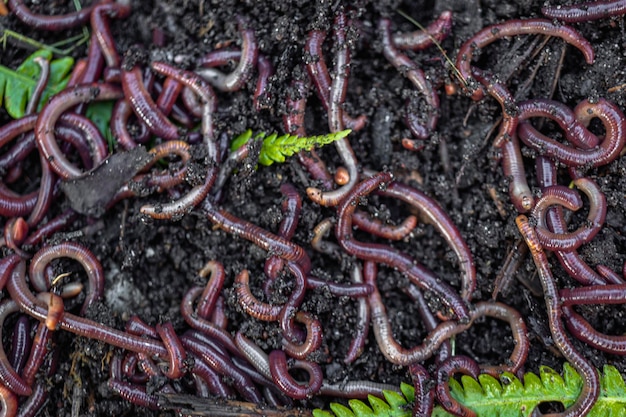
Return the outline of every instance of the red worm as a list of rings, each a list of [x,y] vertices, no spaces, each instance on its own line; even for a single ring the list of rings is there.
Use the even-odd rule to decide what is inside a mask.
[[[48,347],[52,337],[53,332],[43,323],[38,323],[33,340],[33,346],[30,353],[22,374],[25,381],[31,388],[35,382],[36,377],[49,351]]]
[[[409,366],[409,370],[415,390],[415,402],[412,411],[414,416],[431,416],[434,404],[435,388],[431,383],[431,377],[427,370],[420,364],[415,363],[410,365]]]
[[[127,128],[130,117],[135,114],[130,104],[124,97],[115,103],[111,117],[110,126],[113,136],[120,147],[124,150],[129,150],[135,148],[138,142],[142,142],[149,137],[149,131],[144,123],[140,121],[139,126],[142,131],[140,132],[138,137],[133,137]]]
[[[13,368],[9,362],[3,347],[0,344],[0,379],[2,387],[6,386],[10,391],[22,396],[27,396],[31,394],[32,390],[28,381],[25,381]],[[3,300],[0,304],[0,336],[2,336],[3,326],[6,318],[11,314],[19,312],[19,307],[17,303],[12,300]]]
[[[73,259],[80,263],[87,274],[89,284],[87,293],[81,310],[81,314],[85,314],[88,308],[95,302],[102,298],[104,291],[104,284],[105,280],[102,266],[94,254],[87,248],[75,242],[66,242],[53,246],[47,246],[39,250],[34,256],[30,264],[29,273],[31,284],[38,292],[44,292],[49,291],[51,283],[46,278],[44,273],[47,266],[52,260],[65,257]]]
[[[601,19],[616,16],[620,16],[626,14],[626,1],[622,0],[600,0],[602,1],[586,2],[570,5],[547,6],[541,8],[541,12],[547,17],[570,23],[577,22],[583,22]]]
[[[12,342],[9,360],[9,364],[13,367],[17,374],[20,374],[25,365],[32,346],[31,326],[30,319],[24,315],[20,315],[14,327],[12,337]]]
[[[300,344],[296,344],[284,337],[282,343],[283,349],[286,354],[293,358],[304,360],[321,346],[323,336],[321,323],[308,312],[298,311],[295,316],[295,321],[305,325],[306,329],[306,338],[304,342]]]
[[[575,288],[567,288],[559,290],[560,300],[563,306],[571,306],[581,304],[622,304],[626,302],[626,284],[614,284],[610,285],[593,285]]]
[[[550,205],[556,203],[565,206],[571,210],[576,210],[582,206],[582,202],[576,193],[568,188],[560,189],[564,191],[569,190],[578,198],[578,201],[567,200],[569,201],[559,200],[560,194],[552,194],[551,191],[554,186],[547,188],[544,192],[544,196],[538,201],[536,206],[533,210],[533,216],[538,222],[535,229],[540,242],[545,249],[552,250],[567,251],[575,249],[588,242],[595,237],[600,230],[606,217],[607,204],[606,198],[596,183],[587,178],[579,178],[573,182],[579,188],[586,194],[590,201],[590,207],[586,222],[574,232],[560,233],[555,233],[548,229],[545,215],[547,210]],[[567,203],[579,203],[572,205]],[[552,199],[556,197],[556,202]]]
[[[594,405],[599,395],[600,387],[600,382],[598,373],[594,366],[590,364],[584,356],[577,351],[566,335],[562,320],[562,310],[558,295],[558,288],[549,268],[549,262],[533,229],[530,225],[526,216],[520,214],[516,219],[516,223],[520,232],[529,248],[535,264],[543,287],[551,334],[556,347],[560,350],[564,357],[578,372],[582,379],[582,386],[581,391],[575,403],[562,413],[548,415],[552,417],[574,417],[585,415]]]
[[[124,95],[129,102],[138,119],[145,123],[148,128],[153,134],[166,140],[174,140],[179,138],[182,132],[159,110],[150,95],[143,81],[143,76],[139,66],[134,66],[131,70],[122,69],[121,79]]]
[[[29,115],[35,113],[40,103],[40,99],[47,85],[49,79],[50,71],[50,62],[42,56],[39,56],[33,59],[35,63],[40,66],[40,72],[38,81],[34,88],[28,103],[25,111],[25,115]]]
[[[35,135],[38,148],[49,164],[53,171],[63,179],[76,178],[82,176],[83,172],[70,163],[63,154],[58,145],[55,138],[55,126],[57,121],[66,110],[78,104],[94,101],[113,100],[119,99],[122,95],[122,91],[117,87],[107,84],[86,84],[65,90],[53,96],[39,114],[35,127]],[[91,144],[94,155],[94,167],[105,157],[99,154],[95,144]]]
[[[121,381],[111,378],[108,382],[108,387],[114,392],[128,402],[142,406],[151,410],[159,410],[160,408],[158,404],[160,399],[155,395],[148,394],[145,387],[139,385]]]
[[[177,379],[181,377],[186,373],[187,369],[186,361],[187,355],[183,346],[175,331],[171,322],[167,322],[165,323],[156,325],[156,330],[159,336],[163,341],[169,355],[169,360],[168,369],[162,373],[170,379]]]
[[[348,350],[344,359],[344,363],[350,364],[360,357],[364,350],[369,332],[370,312],[369,306],[366,298],[358,298],[357,323],[355,327],[355,333],[350,343]],[[352,281],[356,284],[363,284],[363,273],[359,267],[355,265],[352,272]],[[367,271],[368,265],[375,268],[375,264],[371,262],[366,262],[363,269]],[[376,272],[371,270],[367,272],[375,274]]]
[[[583,125],[588,126],[593,118],[597,118],[601,120],[606,132],[605,136],[598,146],[592,149],[577,149],[563,144],[540,133],[528,122],[520,123],[518,127],[518,133],[521,140],[538,151],[542,155],[556,159],[566,165],[574,167],[596,167],[608,164],[617,158],[626,143],[626,119],[618,106],[604,99],[598,99],[596,103],[584,100],[576,106],[574,111],[577,118]]]
[[[566,326],[573,336],[587,344],[597,349],[611,354],[622,355],[626,355],[626,336],[612,335],[607,335],[598,331],[594,328],[580,315],[575,312],[572,307],[564,307],[562,308]]]
[[[219,262],[211,259],[199,272],[198,275],[202,278],[210,277],[202,293],[197,302],[196,313],[201,319],[208,319],[213,313],[225,279],[225,273],[223,265]]]
[[[390,28],[392,22],[388,19],[381,19],[378,26],[379,30],[382,34],[383,52],[386,59],[413,84],[419,93],[423,95],[427,106],[427,116],[425,125],[419,125],[415,117],[407,117],[406,120],[409,128],[414,136],[420,139],[426,139],[436,128],[438,118],[439,102],[439,98],[432,86],[427,80],[424,72],[407,56],[399,51],[393,43]]]
[[[368,233],[390,240],[401,240],[407,237],[417,225],[417,217],[412,215],[408,216],[401,224],[397,225],[385,224],[379,219],[373,218],[361,211],[356,211],[353,215],[353,222],[358,228]]]
[[[17,415],[18,409],[18,400],[16,395],[8,388],[4,386],[0,385],[0,401],[2,412],[4,416],[13,416]]]
[[[418,50],[426,49],[432,45],[441,42],[447,37],[451,30],[452,26],[452,12],[447,10],[441,13],[439,17],[435,20],[423,30],[419,30],[407,33],[395,33],[392,38],[394,46],[399,49]]]
[[[258,75],[256,86],[253,98],[253,103],[254,107],[257,111],[270,108],[270,100],[271,100],[269,88],[269,79],[274,73],[274,68],[272,62],[266,56],[259,54],[257,63]]]
[[[477,379],[480,373],[480,369],[477,363],[473,360],[466,356],[460,355],[449,357],[439,366],[437,372],[437,379],[436,392],[438,401],[445,410],[459,417],[476,417],[476,413],[472,410],[461,404],[454,398],[451,395],[449,387],[449,379],[456,373],[463,373]]]
[[[93,34],[97,41],[106,61],[108,67],[113,68],[120,68],[120,59],[112,36],[107,17],[118,18],[125,18],[129,16],[131,11],[130,4],[130,0],[119,2],[103,2],[95,6],[90,17]]]
[[[266,321],[275,321],[279,319],[283,305],[273,305],[261,302],[251,292],[249,285],[249,275],[247,270],[242,270],[237,276],[235,280],[235,286],[238,302],[242,309],[249,315],[259,320]]]
[[[23,0],[9,0],[7,4],[15,16],[26,25],[39,30],[52,31],[62,31],[85,24],[89,19],[94,6],[86,7],[78,11],[64,15],[52,16],[33,14],[25,4]]]
[[[309,398],[316,394],[321,388],[323,380],[322,370],[317,363],[305,361],[295,361],[292,368],[301,369],[308,373],[309,377],[308,382],[303,384],[296,381],[289,373],[289,368],[287,362],[287,358],[284,352],[279,350],[274,350],[269,355],[269,365],[272,378],[276,385],[291,398],[302,400]]]
[[[220,90],[232,92],[241,89],[250,77],[253,70],[257,62],[258,54],[258,47],[255,35],[253,30],[248,28],[246,21],[242,18],[238,16],[238,29],[242,39],[242,46],[241,57],[235,70],[231,73],[226,75],[219,71],[212,68],[205,68],[195,71],[199,74],[207,81]]]
[[[501,38],[528,34],[537,34],[555,36],[559,37],[578,48],[583,54],[587,63],[592,64],[594,60],[594,53],[591,44],[575,30],[567,26],[555,24],[549,20],[543,19],[528,19],[524,20],[511,20],[498,24],[486,27],[481,30],[465,42],[460,48],[457,56],[456,65],[465,84],[465,88],[469,91],[473,100],[480,100],[485,96],[483,91],[474,81],[471,64],[473,57],[474,51],[479,51],[494,41]]]

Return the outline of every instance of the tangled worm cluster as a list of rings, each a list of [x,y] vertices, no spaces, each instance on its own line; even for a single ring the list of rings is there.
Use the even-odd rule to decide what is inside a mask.
[[[0,323],[15,315],[9,355],[0,344],[0,395],[3,415],[36,416],[49,396],[45,378],[56,371],[59,356],[51,344],[60,330],[117,347],[109,362],[109,388],[127,401],[155,410],[161,409],[160,395],[182,393],[203,397],[239,398],[249,402],[280,407],[317,396],[361,398],[397,387],[369,381],[328,382],[315,354],[324,347],[325,325],[303,306],[308,290],[325,287],[332,295],[356,300],[358,323],[343,361],[348,365],[357,361],[365,349],[371,327],[379,350],[391,364],[407,367],[416,389],[415,415],[429,415],[436,402],[457,416],[474,416],[450,395],[447,380],[455,374],[521,372],[531,347],[523,318],[514,308],[502,302],[473,300],[478,278],[471,251],[448,214],[429,195],[385,172],[377,172],[362,166],[347,137],[334,143],[342,165],[331,171],[315,150],[296,155],[312,186],[301,191],[286,179],[282,185],[282,219],[276,231],[267,230],[222,208],[232,170],[255,155],[254,141],[231,153],[215,128],[220,97],[245,89],[254,81],[252,104],[258,112],[268,111],[275,58],[261,54],[253,22],[241,17],[237,19],[241,48],[211,50],[189,70],[164,61],[143,62],[130,52],[121,57],[110,28],[111,20],[127,18],[132,11],[128,2],[103,0],[68,16],[35,15],[21,0],[8,0],[11,16],[38,31],[61,31],[89,23],[92,34],[87,57],[76,63],[67,88],[51,98],[38,114],[34,112],[49,75],[49,62],[38,60],[42,74],[25,116],[0,127],[1,215],[4,221],[4,256],[0,261],[0,287],[6,290],[0,305]],[[544,292],[549,327],[555,346],[583,377],[583,387],[577,402],[557,416],[584,416],[598,399],[600,383],[597,371],[570,340],[570,334],[593,347],[619,356],[626,353],[626,337],[607,335],[595,330],[573,307],[582,304],[615,304],[624,302],[626,269],[617,273],[603,265],[589,266],[576,251],[597,236],[607,216],[607,201],[599,185],[587,175],[588,170],[610,164],[624,152],[626,121],[620,107],[603,98],[581,101],[574,109],[549,99],[515,100],[505,83],[473,62],[475,53],[502,37],[537,34],[558,37],[579,49],[590,66],[594,60],[593,46],[572,27],[546,19],[512,20],[482,29],[460,47],[456,62],[460,87],[473,101],[492,96],[502,107],[502,122],[493,146],[500,154],[503,175],[509,179],[510,201],[520,214],[516,223],[535,263]],[[133,315],[122,331],[86,317],[103,299],[107,284],[101,263],[88,247],[76,242],[50,240],[55,233],[69,231],[127,199],[142,199],[159,192],[169,196],[141,206],[141,214],[161,222],[176,220],[192,211],[206,217],[215,227],[266,250],[261,298],[252,289],[249,269],[240,269],[232,286],[242,313],[258,321],[275,322],[280,330],[281,346],[266,352],[242,331],[229,327],[223,293],[227,280],[221,260],[210,260],[198,274],[207,284],[188,288],[179,305],[184,327],[165,321],[152,325]],[[317,95],[327,118],[330,133],[351,129],[357,134],[366,127],[369,118],[345,111],[354,43],[350,31],[360,27],[347,8],[335,11],[332,34],[318,28],[309,33],[304,46],[303,77],[294,77],[284,104],[283,131],[304,137],[309,89]],[[418,152],[437,129],[440,101],[438,89],[410,55],[442,41],[452,29],[453,13],[444,11],[425,31],[394,33],[391,19],[380,18],[376,29],[382,57],[413,85],[422,100],[407,102],[404,121],[411,136],[400,141],[406,152]],[[409,238],[418,221],[414,214],[395,225],[382,222],[358,207],[369,197],[401,202],[435,228],[456,255],[461,273],[459,289],[442,279],[413,256],[394,247],[392,242]],[[428,335],[407,349],[396,340],[377,280],[380,265],[399,271],[410,283],[403,290],[416,305]],[[485,316],[506,322],[516,344],[503,364],[478,364],[467,356],[455,355],[450,341]],[[103,192],[97,207],[67,209],[67,185],[81,182],[124,154],[134,158],[134,166],[109,194]],[[547,18],[578,22],[626,13],[623,0],[541,10]],[[353,260],[351,283],[327,282],[312,273],[312,256],[348,256]],[[309,247],[294,242],[305,195],[314,204],[335,212],[313,229]],[[85,116],[86,102],[115,101],[110,126],[116,144],[112,155],[100,130]],[[51,265],[64,257],[78,262],[85,271],[87,285],[56,276]],[[22,195],[8,186],[21,183],[25,167],[33,168],[33,153],[40,165],[37,190]],[[546,254],[550,251],[579,287],[558,289]],[[520,141],[534,152],[535,171],[542,194],[535,195],[528,183]],[[565,212],[583,208],[582,191],[589,203],[586,222],[571,232]],[[565,142],[549,137],[533,121],[540,118],[552,119],[563,131]],[[282,303],[272,303],[274,284],[279,278],[291,281],[291,291]],[[332,45],[333,70],[326,65],[325,43]],[[597,118],[605,130],[600,137],[588,126]],[[574,187],[561,185],[563,166]],[[157,169],[163,159],[172,161],[166,170]],[[234,70],[225,74],[220,68],[234,63]],[[149,385],[156,379],[163,381],[155,390]],[[425,291],[438,301],[427,302]],[[326,237],[334,227],[334,242]]]

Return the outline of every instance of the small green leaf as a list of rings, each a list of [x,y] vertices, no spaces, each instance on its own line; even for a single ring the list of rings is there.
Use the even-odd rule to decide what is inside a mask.
[[[0,64],[0,99],[4,98],[4,106],[11,117],[16,118],[20,118],[24,116],[27,104],[31,97],[38,82],[41,70],[39,66],[34,60],[37,57],[42,57],[47,60],[52,60],[52,53],[47,50],[40,50],[30,55],[15,71]],[[73,58],[66,57],[50,61],[50,75],[46,88],[42,94],[38,108],[39,111],[47,101],[49,97],[64,89],[69,79],[69,75],[74,62]]]

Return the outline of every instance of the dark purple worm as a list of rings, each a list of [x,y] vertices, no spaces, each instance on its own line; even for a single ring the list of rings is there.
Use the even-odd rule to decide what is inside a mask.
[[[355,332],[350,343],[348,350],[344,359],[344,364],[350,364],[360,357],[363,352],[364,351],[369,332],[370,312],[369,306],[366,298],[359,298],[357,302],[358,303],[357,312],[357,322],[355,328]],[[352,271],[352,282],[356,284],[363,284],[363,273],[360,267],[355,265]],[[367,261],[364,265],[365,270],[368,266]]]
[[[26,239],[23,244],[29,246],[34,246],[39,244],[46,238],[58,231],[64,229],[76,219],[78,215],[74,210],[68,209],[57,216],[51,219],[45,224],[30,234]]]
[[[23,0],[8,0],[7,5],[18,19],[28,26],[39,30],[50,31],[62,31],[85,24],[89,19],[94,6],[86,7],[78,11],[64,15],[51,16],[34,14],[25,4]]]
[[[32,348],[22,374],[25,382],[32,387],[35,382],[36,377],[49,351],[48,347],[52,340],[53,331],[52,331],[43,323],[39,323],[36,329]]]
[[[156,102],[157,106],[164,114],[169,115],[180,124],[188,128],[193,128],[196,124],[196,123],[192,116],[185,110],[183,106],[176,101],[180,97],[182,97],[183,90],[184,91],[190,90],[185,88],[177,81],[167,77],[163,84],[159,82],[154,82],[154,91],[159,95]],[[186,94],[193,95],[193,92]],[[201,118],[201,111],[199,116]],[[191,140],[191,133],[189,137]]]
[[[533,217],[537,219],[538,223],[535,229],[538,237],[544,249],[553,250],[566,251],[575,249],[588,242],[595,237],[600,230],[606,217],[607,204],[606,198],[597,184],[590,179],[586,178],[574,179],[574,185],[579,188],[586,194],[590,201],[590,209],[585,224],[581,225],[576,231],[565,233],[555,233],[549,230],[545,217],[548,206],[552,204],[548,195],[552,187],[548,188],[544,191],[544,195],[538,202],[532,213]]]
[[[39,56],[34,59],[34,61],[40,68],[40,73],[38,81],[34,88],[28,103],[25,111],[25,115],[29,115],[35,113],[37,109],[42,95],[47,85],[49,79],[50,71],[50,62],[42,56]]]
[[[474,82],[473,71],[471,65],[474,51],[479,51],[496,40],[507,37],[530,34],[557,36],[579,49],[583,54],[587,63],[592,64],[594,60],[594,53],[591,44],[574,29],[564,25],[558,25],[546,19],[526,19],[524,20],[509,20],[502,23],[485,27],[465,42],[460,48],[457,56],[456,65],[462,79],[473,100],[477,101],[484,97],[484,91]]]
[[[7,410],[7,416],[18,415],[21,417],[36,417],[43,407],[48,398],[48,392],[44,382],[38,382],[40,381],[34,383],[33,392],[21,405],[19,409],[19,415],[14,413],[18,413],[17,406],[11,415],[11,409],[4,404],[2,406],[3,410]]]
[[[82,176],[83,172],[70,163],[63,154],[58,145],[55,138],[55,126],[57,121],[66,110],[80,103],[85,103],[93,101],[112,100],[119,99],[122,95],[122,91],[117,87],[107,84],[86,84],[62,91],[51,98],[39,114],[35,127],[35,135],[38,148],[49,164],[53,171],[63,179],[76,178]],[[104,155],[96,154],[98,148],[92,142],[93,157],[95,166],[104,159]]]
[[[574,417],[585,415],[593,407],[599,395],[600,383],[598,372],[587,360],[584,356],[577,351],[567,337],[562,321],[562,309],[558,294],[558,288],[549,268],[549,262],[542,249],[534,230],[530,225],[526,216],[520,215],[515,219],[518,228],[529,248],[537,269],[544,291],[550,329],[555,346],[560,350],[564,357],[578,372],[582,379],[582,386],[581,391],[575,403],[562,413],[548,415],[552,417]]]
[[[157,324],[155,328],[158,334],[168,351],[169,357],[169,366],[167,370],[162,373],[170,379],[177,379],[181,377],[186,373],[187,369],[185,362],[187,358],[187,355],[183,346],[175,331],[171,322],[167,322],[162,324]]]
[[[437,372],[437,379],[436,392],[438,401],[445,410],[459,417],[476,417],[476,413],[460,403],[451,395],[449,388],[449,379],[456,373],[463,373],[477,379],[480,373],[480,369],[477,363],[473,360],[466,356],[460,355],[452,356],[439,365]]]
[[[138,143],[142,143],[149,138],[150,133],[146,125],[140,120],[138,124],[141,130],[137,138],[133,137],[128,130],[127,125],[130,118],[134,113],[130,104],[124,97],[115,103],[112,113],[110,124],[111,131],[115,140],[123,150],[129,150],[135,148]]]
[[[407,56],[398,50],[393,43],[390,28],[392,22],[388,19],[381,19],[378,25],[379,32],[382,34],[383,52],[386,59],[404,76],[409,79],[419,93],[424,96],[427,107],[428,114],[425,125],[421,125],[414,117],[407,117],[406,122],[413,135],[419,139],[426,139],[436,128],[438,118],[439,102],[439,98],[432,86],[427,80],[424,72]]]
[[[11,365],[2,346],[0,344],[0,380],[2,383],[0,387],[5,386],[12,392],[22,396],[31,396],[32,390],[28,383],[17,373]],[[0,337],[2,334],[2,328],[6,318],[10,315],[20,311],[18,304],[9,299],[10,300],[5,300],[0,303]]]
[[[448,284],[443,282],[427,269],[421,265],[415,263],[413,258],[386,245],[360,242],[354,239],[352,228],[352,214],[356,208],[357,200],[369,194],[382,185],[391,181],[391,175],[387,173],[381,173],[373,177],[365,180],[357,185],[340,204],[337,209],[338,217],[336,228],[336,236],[339,243],[348,253],[364,260],[369,260],[387,265],[394,268],[407,275],[410,280],[421,288],[435,292],[460,320],[465,321],[469,319],[468,309],[465,303]]]
[[[18,400],[16,395],[8,388],[0,384],[0,403],[2,410],[2,414],[5,416],[13,416],[17,415],[18,409]]]
[[[197,356],[191,353],[188,353],[188,357],[193,360],[193,366],[190,371],[194,377],[200,378],[207,386],[207,390],[211,393],[221,398],[229,398],[235,396],[235,391],[229,386],[223,382],[221,376]]]
[[[324,289],[334,296],[339,297],[361,298],[366,297],[372,292],[372,288],[366,284],[361,284],[351,283],[347,284],[328,281],[322,279],[308,274],[307,279],[307,289]]]
[[[253,102],[254,108],[258,111],[270,108],[270,101],[271,99],[269,89],[269,79],[274,73],[274,68],[272,62],[266,56],[259,54],[257,63],[258,75],[255,91],[253,97]]]
[[[28,317],[22,314],[18,319],[13,329],[11,351],[10,350],[9,362],[17,374],[20,374],[25,365],[32,346],[31,327],[30,321]]]
[[[124,96],[129,102],[135,114],[148,128],[153,134],[166,140],[174,140],[179,138],[182,133],[158,108],[147,90],[143,80],[143,75],[139,66],[135,66],[131,69],[127,70],[122,70],[121,79]]]
[[[603,0],[599,1],[587,2],[569,5],[547,6],[541,8],[541,13],[547,17],[570,23],[591,21],[616,16],[620,16],[626,14],[626,1],[622,0]]]
[[[612,335],[607,335],[598,331],[594,328],[580,315],[575,312],[572,307],[564,306],[562,308],[566,327],[573,336],[587,344],[597,349],[611,354],[620,355],[626,354],[626,336]]]
[[[108,17],[115,18],[125,18],[129,16],[131,11],[130,4],[130,0],[118,2],[102,2],[94,7],[90,17],[93,34],[97,42],[104,57],[108,67],[113,68],[120,68],[120,59],[111,33]]]
[[[584,149],[593,149],[600,143],[600,139],[594,134],[587,129],[587,125],[582,122],[576,115],[578,111],[573,111],[563,103],[552,100],[536,98],[531,100],[524,101],[517,103],[518,109],[519,120],[527,120],[534,117],[544,117],[552,120],[557,123],[564,132],[568,141],[577,147]],[[584,105],[582,101],[578,106]]]
[[[451,30],[452,26],[452,12],[447,10],[441,13],[436,20],[435,20],[423,30],[418,30],[406,33],[397,33],[393,35],[392,41],[396,48],[406,50],[422,50],[443,41],[447,37]]]
[[[34,256],[30,264],[29,271],[29,276],[31,284],[36,291],[41,292],[49,291],[51,283],[46,278],[44,273],[47,265],[55,259],[62,258],[70,258],[79,262],[84,269],[87,275],[89,284],[85,300],[81,309],[81,315],[84,315],[90,306],[95,302],[102,298],[104,291],[104,273],[101,264],[92,252],[87,248],[75,242],[65,242],[54,246],[47,246],[39,250]]]
[[[241,57],[237,66],[233,72],[227,75],[213,68],[202,68],[195,71],[204,79],[220,90],[230,92],[240,90],[250,77],[257,62],[258,54],[258,47],[253,29],[247,28],[247,23],[242,17],[237,17],[239,32],[242,38],[242,44]]]
[[[309,376],[308,382],[303,384],[296,381],[289,373],[289,367],[287,363],[287,358],[284,352],[280,350],[274,350],[269,355],[269,366],[271,375],[274,382],[279,388],[291,398],[301,400],[309,398],[316,394],[320,390],[323,380],[322,370],[317,363],[306,361],[294,361],[292,368],[301,369],[305,371]]]
[[[559,290],[560,300],[563,306],[571,306],[581,304],[622,304],[626,302],[626,284],[614,284],[610,285],[596,285],[574,288],[567,288]]]
[[[295,315],[295,319],[287,321],[290,323],[294,321],[305,325],[306,331],[306,337],[303,343],[299,344],[296,344],[290,341],[288,337],[283,337],[282,346],[285,353],[291,357],[297,359],[304,360],[321,346],[323,336],[321,323],[309,313],[304,311],[298,311]],[[281,310],[281,322],[285,321],[283,312]],[[289,332],[288,330],[285,335],[288,336]],[[290,333],[295,333],[292,329]]]
[[[592,103],[585,99],[577,105],[574,111],[577,118],[583,125],[588,126],[592,119],[597,118],[601,120],[606,132],[605,136],[598,146],[592,149],[577,149],[563,144],[540,133],[528,122],[520,123],[518,127],[518,134],[521,140],[529,146],[535,149],[542,155],[556,159],[566,165],[573,167],[596,167],[608,164],[617,158],[626,143],[626,120],[621,110],[613,103],[601,98]]]

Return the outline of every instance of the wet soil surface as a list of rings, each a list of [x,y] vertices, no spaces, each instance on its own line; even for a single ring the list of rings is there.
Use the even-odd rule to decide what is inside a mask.
[[[239,93],[219,93],[215,132],[233,137],[245,130],[283,132],[282,117],[291,79],[306,77],[304,43],[311,28],[330,30],[335,12],[344,5],[352,20],[350,34],[355,40],[346,109],[350,115],[366,114],[369,124],[349,137],[362,168],[391,171],[398,178],[431,195],[451,217],[471,249],[478,271],[478,284],[473,300],[489,300],[505,260],[520,239],[514,220],[517,214],[508,197],[508,185],[491,144],[502,112],[491,98],[475,103],[460,92],[446,96],[443,86],[457,81],[444,54],[435,47],[409,54],[424,70],[441,96],[438,128],[419,153],[403,149],[400,140],[411,135],[403,122],[406,100],[416,95],[411,85],[382,55],[377,23],[382,16],[392,18],[394,31],[412,31],[415,27],[396,12],[401,9],[425,26],[446,9],[453,11],[453,32],[441,44],[448,57],[455,58],[459,46],[482,27],[509,19],[539,17],[542,1],[328,1],[269,1],[135,0],[130,18],[111,23],[120,51],[139,46],[149,57],[192,68],[199,57],[223,44],[239,45],[235,16],[246,16],[259,39],[260,52],[272,61],[277,71],[271,79],[269,110],[256,111],[252,105],[253,80]],[[89,312],[89,317],[120,329],[131,315],[137,315],[150,324],[171,320],[180,333],[187,328],[178,310],[183,295],[191,285],[203,284],[197,273],[210,259],[220,260],[225,266],[227,277],[224,292],[230,331],[241,330],[267,351],[280,347],[280,328],[246,317],[238,306],[231,282],[242,269],[249,269],[255,293],[260,287],[266,253],[248,242],[216,229],[200,212],[192,212],[176,222],[147,220],[138,211],[146,202],[168,201],[168,195],[123,201],[99,218],[82,218],[74,231],[54,239],[76,239],[90,247],[101,261],[107,275],[106,300]],[[586,65],[580,52],[556,39],[524,37],[499,41],[482,51],[476,65],[499,74],[519,100],[548,96],[574,107],[583,98],[604,97],[626,108],[626,89],[612,88],[626,83],[624,20],[620,18],[575,25],[593,44],[597,57],[594,65]],[[61,354],[59,370],[49,381],[52,395],[43,415],[132,415],[170,415],[137,408],[113,395],[107,387],[109,346],[61,332],[56,342]],[[318,290],[308,292],[303,306],[324,324],[324,341],[317,358],[330,382],[364,379],[394,384],[410,380],[405,368],[389,364],[379,351],[372,334],[361,357],[349,367],[342,362],[355,327],[357,302]],[[248,170],[243,164],[228,181],[221,207],[270,231],[276,231],[281,218],[279,185],[292,182],[303,195],[305,188],[314,185],[294,158],[282,164]],[[608,166],[589,170],[587,175],[599,183],[608,200],[608,219],[599,235],[579,251],[590,265],[603,264],[618,272],[626,259],[626,223],[625,218],[626,158],[620,158]],[[541,288],[531,259],[525,259],[497,299],[515,307],[525,317],[532,346],[525,369],[537,372],[540,363],[561,370],[562,359],[552,345],[543,298],[528,288]],[[378,281],[398,341],[408,348],[417,344],[426,334],[415,307],[399,289],[409,284],[406,276],[381,266]],[[452,285],[458,286],[460,273],[456,257],[431,225],[420,222],[412,234],[401,242],[384,242],[405,251]],[[456,353],[466,355],[482,363],[498,364],[507,358],[513,346],[511,332],[503,322],[484,320],[456,338]],[[310,251],[313,273],[324,279],[348,283],[355,259],[343,254],[339,259],[313,252],[309,243],[317,223],[336,214],[305,199],[298,229],[293,240]],[[597,329],[616,335],[626,332],[623,305],[606,307],[585,307],[580,310]],[[362,208],[396,224],[410,214],[405,204],[372,196]],[[306,129],[309,134],[327,133],[327,117],[315,94],[310,95],[307,107]],[[598,367],[608,363],[626,372],[626,361],[621,357],[605,354],[575,341],[575,345]],[[534,153],[527,149],[523,152],[532,191],[540,193],[534,175]],[[11,47],[2,56],[3,65],[23,60],[24,50]],[[341,164],[331,145],[319,152],[332,170]],[[561,287],[576,286],[552,258],[553,271]],[[9,17],[2,20],[9,27],[48,42],[46,37],[28,30]],[[48,7],[32,5],[42,13],[59,13],[68,5],[53,1]],[[152,45],[152,31],[157,28],[166,33],[166,47]],[[327,398],[315,398],[300,404],[307,408],[327,406]],[[323,50],[332,69],[332,44],[330,35]],[[586,208],[572,216],[572,226],[586,218]],[[289,277],[277,284],[289,295]],[[435,308],[439,300],[427,293],[428,300]],[[73,53],[82,57],[81,47]],[[373,239],[358,233],[360,239]]]

